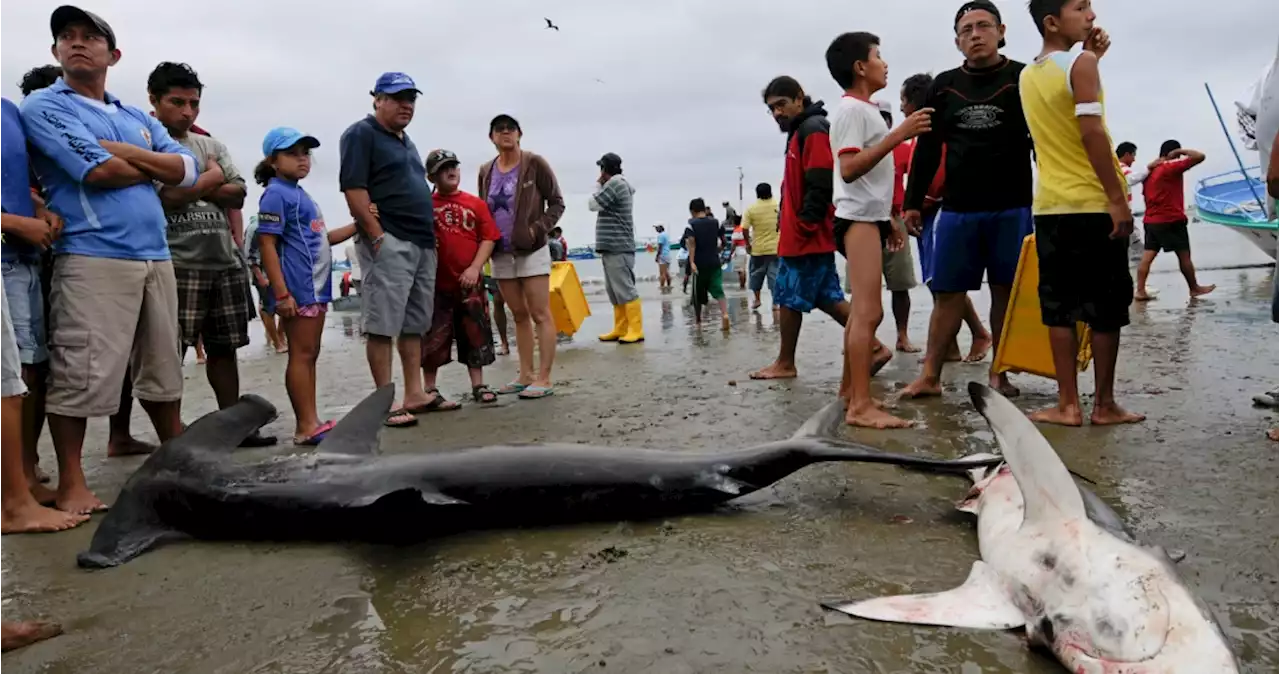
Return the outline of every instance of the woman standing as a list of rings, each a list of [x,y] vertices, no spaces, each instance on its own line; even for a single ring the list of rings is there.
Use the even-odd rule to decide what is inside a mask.
[[[478,193],[487,203],[502,236],[491,259],[491,269],[516,324],[516,341],[520,370],[517,379],[499,389],[498,394],[517,393],[522,399],[542,398],[553,393],[550,376],[556,349],[556,333],[550,307],[550,286],[551,256],[547,245],[548,233],[564,213],[564,203],[553,171],[542,156],[520,149],[522,131],[517,120],[503,113],[491,120],[489,136],[499,155],[480,167]],[[534,335],[538,341],[539,363],[534,367]]]

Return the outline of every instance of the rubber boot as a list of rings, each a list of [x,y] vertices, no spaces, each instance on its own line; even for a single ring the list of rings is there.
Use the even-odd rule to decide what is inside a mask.
[[[613,306],[614,314],[614,326],[611,332],[599,336],[599,341],[616,341],[628,333],[628,325],[627,314],[624,306],[618,305]]]
[[[621,343],[636,343],[644,340],[643,328],[642,325],[641,300],[637,299],[623,306],[625,310],[627,333],[617,341]]]

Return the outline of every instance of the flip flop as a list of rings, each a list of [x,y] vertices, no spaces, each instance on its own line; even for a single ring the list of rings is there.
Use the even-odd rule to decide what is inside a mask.
[[[437,388],[431,388],[426,391],[427,394],[436,396],[431,401],[423,405],[405,408],[405,412],[416,415],[425,413],[457,410],[461,408],[461,404],[455,401],[450,401],[444,398]]]
[[[332,420],[328,420],[315,429],[310,435],[303,438],[294,437],[294,444],[300,446],[318,446],[323,440],[329,431],[331,431],[336,425],[336,421]]]
[[[555,390],[550,387],[546,387],[530,385],[526,387],[518,393],[518,397],[524,399],[538,399],[553,395]]]
[[[497,393],[500,395],[514,394],[518,394],[525,390],[528,386],[517,381],[513,381],[498,389]]]
[[[474,401],[483,404],[493,404],[497,402],[497,394],[487,385],[482,384],[474,387],[472,393]]]
[[[418,419],[402,407],[390,411],[384,421],[384,426],[398,428],[411,427],[417,425]],[[392,419],[408,416],[408,421],[393,422]]]

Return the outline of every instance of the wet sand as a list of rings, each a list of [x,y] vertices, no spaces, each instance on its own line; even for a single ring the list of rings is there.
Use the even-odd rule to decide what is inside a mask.
[[[844,464],[810,467],[717,513],[648,522],[473,533],[411,547],[334,544],[177,543],[115,569],[91,572],[75,567],[75,553],[85,548],[98,521],[62,535],[3,538],[4,617],[62,620],[66,635],[2,657],[12,672],[781,672],[1062,672],[1050,658],[1027,651],[1018,632],[984,632],[863,622],[822,611],[818,600],[946,589],[959,584],[978,555],[974,522],[951,506],[969,487],[958,478],[915,474],[880,466]],[[1276,423],[1276,413],[1251,407],[1250,396],[1276,387],[1277,327],[1269,321],[1270,269],[1203,271],[1217,292],[1191,304],[1177,274],[1153,274],[1160,300],[1134,308],[1119,367],[1118,393],[1125,404],[1149,417],[1140,427],[1043,430],[1070,467],[1097,480],[1096,489],[1145,541],[1188,552],[1180,572],[1218,617],[1247,672],[1275,671],[1277,664],[1277,450],[1262,434]],[[553,398],[533,402],[504,397],[498,407],[425,415],[417,429],[383,431],[384,452],[447,451],[485,442],[558,440],[688,451],[737,447],[785,437],[834,394],[839,379],[838,327],[818,313],[807,320],[799,356],[800,378],[785,382],[751,382],[746,373],[771,361],[779,336],[770,313],[753,314],[735,282],[730,293],[731,335],[710,326],[695,334],[684,296],[645,286],[646,342],[641,346],[602,345],[593,336],[608,329],[607,300],[594,288],[592,316],[572,343],[560,345]],[[919,428],[901,432],[846,431],[848,437],[896,451],[957,455],[990,448],[992,438],[962,392],[965,381],[983,378],[988,364],[949,366],[944,398],[895,406]],[[353,313],[331,313],[320,364],[322,412],[338,417],[371,388]],[[281,407],[281,417],[267,430],[287,439],[293,424],[282,382],[285,359],[267,352],[256,321],[254,344],[243,351],[242,389],[263,394]],[[105,459],[106,421],[91,422],[85,457],[91,483],[108,502],[142,459]],[[187,365],[186,419],[215,408],[201,367]],[[917,373],[920,355],[898,354],[875,381],[877,392],[899,388]],[[1055,387],[1047,380],[1017,375],[1024,410],[1051,404]],[[456,400],[470,393],[462,367],[453,364],[442,371],[442,390]],[[923,346],[929,301],[922,287],[913,291],[913,338]],[[487,379],[495,387],[515,375],[515,357],[500,357]],[[136,410],[134,428],[152,438],[143,414]],[[887,298],[882,341],[893,335]],[[43,462],[54,466],[46,434]],[[986,292],[972,295],[985,315]],[[1092,390],[1092,369],[1080,386]]]

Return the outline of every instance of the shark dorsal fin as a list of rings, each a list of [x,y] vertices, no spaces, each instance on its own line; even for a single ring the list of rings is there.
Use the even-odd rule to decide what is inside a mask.
[[[1009,466],[1024,498],[1025,508],[1024,522],[1074,518],[1085,519],[1086,513],[1080,492],[1071,475],[1053,448],[1025,414],[997,391],[976,382],[970,382],[969,387],[970,397],[975,407],[987,420],[995,435],[1005,461]]]
[[[844,417],[847,402],[840,397],[822,407],[817,413],[807,419],[790,438],[793,440],[819,438],[830,438],[837,437],[836,430]]]
[[[380,433],[395,396],[395,385],[389,383],[379,388],[359,403],[331,430],[327,433],[319,448],[324,453],[352,455],[370,455],[378,452]]]

